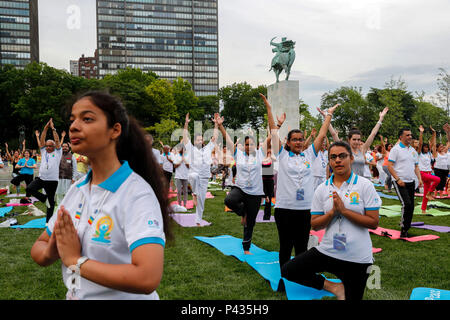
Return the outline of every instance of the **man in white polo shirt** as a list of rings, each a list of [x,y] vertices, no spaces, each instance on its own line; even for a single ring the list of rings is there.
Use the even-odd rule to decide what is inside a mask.
[[[212,159],[211,154],[214,149],[216,140],[218,135],[218,124],[215,122],[214,130],[214,134],[209,143],[205,146],[203,146],[203,136],[200,134],[194,134],[194,146],[191,142],[189,138],[188,125],[190,121],[188,112],[186,116],[183,134],[183,144],[185,145],[187,154],[186,158],[189,159],[190,166],[189,169],[188,180],[191,186],[195,207],[196,205],[196,223],[199,227],[202,219],[208,184],[209,179],[211,175],[211,167]]]
[[[39,131],[36,131],[36,135],[41,154],[41,161],[39,171],[39,176],[32,182],[31,182],[27,188],[27,193],[33,196],[44,203],[48,200],[50,207],[47,207],[47,216],[46,221],[48,222],[53,214],[55,203],[55,195],[58,184],[59,176],[59,168],[62,155],[62,150],[59,138],[51,118],[47,124],[46,124],[42,133],[39,137]],[[49,126],[52,129],[54,140],[49,140],[45,141]],[[39,190],[43,188],[46,194],[42,194]]]
[[[418,165],[418,155],[414,148],[411,146],[412,138],[411,130],[403,128],[399,132],[399,136],[400,142],[391,149],[388,160],[388,169],[392,176],[393,180],[393,184],[397,194],[402,204],[401,233],[401,237],[408,237],[408,231],[411,225],[414,211],[415,179],[418,179],[419,183],[419,187],[423,185]]]

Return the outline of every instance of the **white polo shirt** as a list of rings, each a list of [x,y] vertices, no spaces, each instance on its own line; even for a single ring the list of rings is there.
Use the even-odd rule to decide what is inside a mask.
[[[39,171],[39,178],[45,181],[59,181],[59,169],[60,163],[62,156],[62,148],[56,149],[51,153],[47,153],[46,149],[44,146],[41,150],[41,161]]]
[[[367,228],[357,225],[343,216],[339,215],[334,217],[327,227],[324,236],[317,249],[322,253],[337,259],[359,263],[373,263],[372,244],[369,232]],[[333,183],[334,174],[325,182],[318,187],[314,195],[311,211],[311,215],[322,215],[331,210],[333,206],[332,192],[336,191],[342,200],[346,208],[361,215],[365,215],[365,211],[372,211],[379,210],[382,202],[371,181],[360,177],[352,172],[351,177],[338,188]],[[334,249],[333,244],[334,235],[338,233],[345,233],[346,237],[346,247],[344,251]]]
[[[432,171],[431,162],[432,156],[430,152],[426,153],[420,153],[418,157],[419,166],[419,170],[421,171],[428,172]]]
[[[130,264],[133,250],[144,244],[154,244],[165,245],[165,239],[162,216],[158,200],[150,185],[140,176],[132,171],[126,160],[119,169],[106,180],[98,185],[90,185],[92,171],[72,185],[60,205],[64,205],[70,214],[79,236],[82,248],[81,254],[93,260],[110,264]],[[129,293],[104,287],[81,277],[80,289],[75,291],[78,299],[139,300],[151,300],[160,299],[155,291],[149,295]],[[48,223],[47,232],[51,237],[58,214],[54,214]],[[70,274],[67,273],[67,268],[62,264],[63,279],[65,284]]]
[[[313,161],[312,165],[313,175],[315,177],[321,177],[326,178],[326,170],[328,162],[328,152],[327,150],[323,151],[321,149],[318,153],[317,158]]]
[[[411,146],[406,147],[403,143],[400,142],[393,147],[390,152],[388,160],[394,164],[394,168],[398,176],[402,181],[407,182],[413,182],[417,178],[415,172],[415,166],[419,164],[418,159],[418,155],[414,148]]]
[[[152,148],[152,150],[154,157],[158,164],[159,163],[161,165],[163,164],[160,152],[158,149]]]
[[[262,149],[255,150],[255,153],[249,155],[235,147],[235,153],[234,155],[236,163],[236,174],[235,185],[241,189],[245,193],[251,195],[260,196],[264,196],[263,184],[262,177],[262,162],[264,159]]]
[[[163,153],[161,156],[163,165],[163,169],[164,171],[172,173],[173,171],[173,164],[169,161],[168,156],[172,161],[171,156],[173,155],[169,152],[168,154]]]
[[[172,158],[174,165],[176,165],[180,164],[181,165],[176,168],[175,169],[175,179],[179,179],[186,180],[188,179],[188,174],[189,170],[187,166],[186,165],[185,161],[181,161],[183,160],[182,156],[178,153],[176,154],[172,154]]]
[[[283,147],[277,157],[279,164],[277,180],[276,203],[274,208],[281,208],[293,210],[307,210],[311,209],[311,204],[314,192],[314,179],[312,171],[312,163],[317,159],[317,154],[314,148],[314,144],[311,144],[305,151],[297,155],[290,151],[288,151]],[[299,191],[301,195],[297,195]]]
[[[211,139],[207,145],[200,149],[192,145],[190,140],[186,146],[187,159],[188,157],[190,165],[189,170],[190,172],[194,172],[198,174],[200,178],[209,178],[211,175],[211,167],[212,159],[211,155],[213,150],[215,146],[215,142]]]

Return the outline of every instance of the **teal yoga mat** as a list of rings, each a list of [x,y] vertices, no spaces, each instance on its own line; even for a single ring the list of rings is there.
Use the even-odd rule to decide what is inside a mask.
[[[305,300],[320,299],[325,296],[335,296],[324,290],[318,290],[295,283],[282,278],[278,258],[278,252],[270,252],[260,248],[252,244],[250,249],[251,255],[245,255],[242,248],[242,240],[229,235],[220,235],[222,236],[210,237],[206,237],[196,236],[195,238],[212,246],[227,256],[235,256],[239,261],[247,263],[265,279],[270,282],[271,287],[273,291],[277,290],[280,281],[284,280],[288,300]]]
[[[450,300],[450,291],[446,290],[431,288],[418,287],[413,289],[410,298],[410,300]]]
[[[10,212],[13,208],[14,207],[1,207],[0,210],[0,217],[4,217],[5,215],[6,214]]]
[[[12,228],[18,228],[22,229],[29,228],[45,228],[46,220],[45,216],[44,218],[35,219],[28,222],[23,225],[16,225],[9,227]]]

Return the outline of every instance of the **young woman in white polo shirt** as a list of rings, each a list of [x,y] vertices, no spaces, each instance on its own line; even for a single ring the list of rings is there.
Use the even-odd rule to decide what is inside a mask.
[[[78,99],[70,110],[70,129],[69,134],[74,152],[87,156],[90,160],[91,170],[86,177],[79,180],[72,185],[55,214],[49,222],[47,230],[42,233],[31,249],[31,256],[40,266],[48,266],[61,258],[63,278],[68,290],[66,298],[71,299],[159,299],[156,291],[163,273],[164,248],[166,237],[170,235],[168,227],[168,202],[161,172],[158,165],[144,136],[143,130],[133,118],[129,118],[123,105],[111,95],[101,92],[90,92]]]
[[[241,223],[244,227],[242,246],[245,254],[250,254],[250,250],[254,226],[256,222],[256,218],[261,204],[261,199],[264,195],[262,164],[266,154],[268,137],[263,144],[264,147],[256,149],[256,143],[254,137],[248,135],[244,139],[244,150],[242,151],[238,148],[234,146],[234,143],[223,126],[224,118],[215,113],[215,122],[226,141],[227,148],[234,156],[236,163],[236,176],[235,183],[226,197],[224,201],[225,205],[241,217]]]
[[[436,144],[436,149],[433,154],[434,159],[435,157],[434,171],[436,176],[440,178],[440,181],[435,190],[436,190],[437,195],[444,196],[444,191],[447,181],[449,171],[448,166],[448,148],[443,144]]]
[[[371,238],[368,229],[375,229],[378,225],[381,200],[372,183],[368,180],[358,176],[351,170],[351,163],[354,159],[350,146],[345,142],[334,142],[329,149],[330,166],[333,170],[333,175],[324,183],[319,186],[314,195],[311,211],[312,216],[311,223],[313,230],[319,230],[325,228],[325,234],[319,245],[296,257],[284,265],[282,269],[282,276],[287,279],[319,290],[324,289],[336,295],[338,300],[362,300],[366,283],[370,272],[369,268],[373,262]],[[336,283],[326,280],[319,272],[329,272],[335,274],[343,283]]]
[[[286,143],[284,147],[281,144],[278,134],[278,129],[281,127],[282,123],[275,124],[271,106],[265,97],[261,95],[266,106],[268,117],[268,121],[272,136],[272,149],[277,155],[277,159],[279,164],[277,182],[275,213],[275,217],[280,243],[279,259],[280,267],[285,263],[290,260],[293,247],[297,255],[307,250],[307,246],[309,238],[311,214],[310,216],[311,204],[314,192],[314,179],[312,169],[312,164],[315,160],[317,156],[317,151],[325,138],[331,119],[333,113],[338,106],[338,104],[329,109],[318,134],[313,143],[307,149],[302,152],[305,139],[303,132],[298,129],[291,130],[288,134]]]

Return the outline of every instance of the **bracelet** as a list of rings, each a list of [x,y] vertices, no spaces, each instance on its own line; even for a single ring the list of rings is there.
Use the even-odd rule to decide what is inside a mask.
[[[89,258],[85,256],[81,256],[77,261],[76,265],[72,265],[67,268],[72,271],[74,273],[81,276],[80,270],[83,263],[84,264],[88,259],[89,261]]]
[[[279,128],[283,125],[278,124],[277,123],[277,127]]]
[[[376,123],[379,124],[381,126],[383,124],[381,123],[383,122],[379,121]]]

